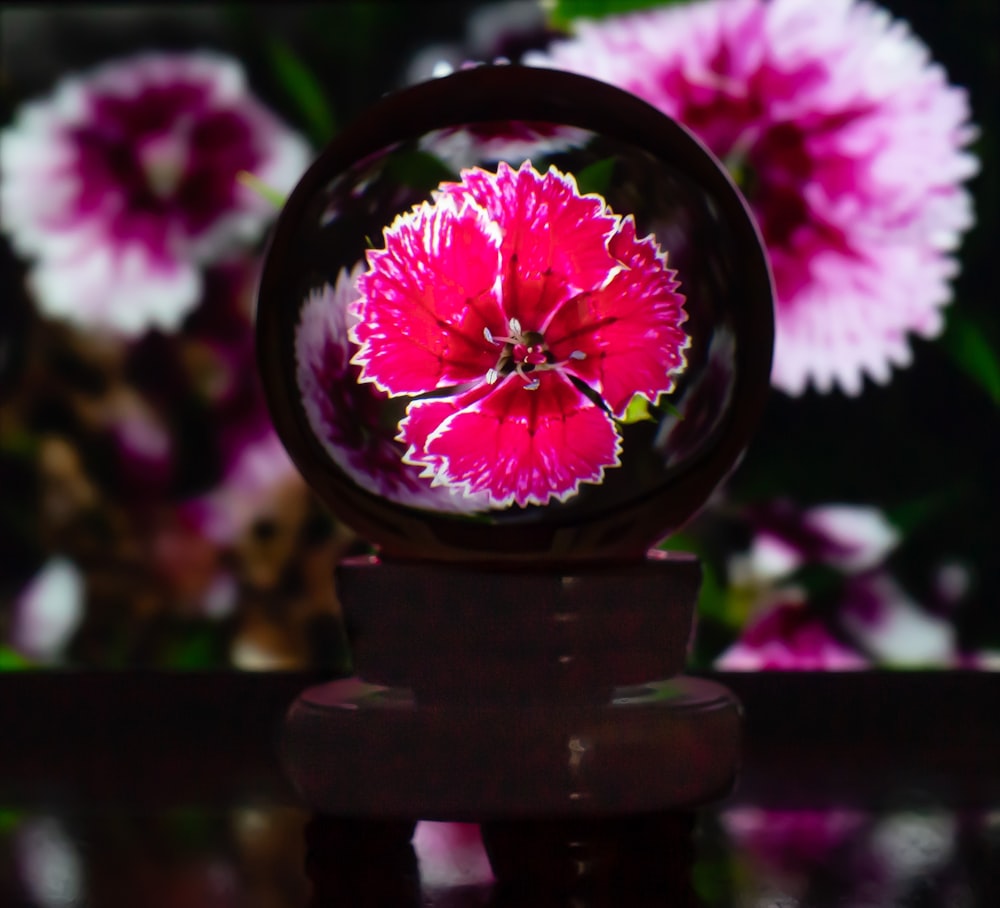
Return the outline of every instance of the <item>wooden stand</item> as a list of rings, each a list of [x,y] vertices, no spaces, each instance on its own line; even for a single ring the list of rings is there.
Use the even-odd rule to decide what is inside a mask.
[[[738,767],[741,709],[733,694],[714,682],[680,676],[685,660],[701,572],[695,558],[655,552],[644,563],[587,568],[523,570],[358,560],[339,568],[338,584],[355,655],[357,675],[304,690],[287,714],[281,747],[285,767],[305,802],[319,813],[361,819],[425,819],[481,822],[487,843],[509,839],[510,823],[626,818],[690,808],[725,795],[732,788]]]

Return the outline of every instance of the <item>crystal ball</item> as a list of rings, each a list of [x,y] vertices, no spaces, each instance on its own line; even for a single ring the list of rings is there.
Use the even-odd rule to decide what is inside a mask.
[[[391,558],[520,563],[636,560],[692,517],[739,460],[769,389],[773,326],[772,290],[767,263],[752,217],[721,165],[684,128],[628,93],[582,76],[501,64],[468,69],[385,96],[325,148],[291,194],[271,236],[260,283],[257,316],[258,361],[275,427],[301,473],[336,516]]]

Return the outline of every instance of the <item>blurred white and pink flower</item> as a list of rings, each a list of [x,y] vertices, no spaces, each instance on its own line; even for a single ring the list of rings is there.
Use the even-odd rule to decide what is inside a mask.
[[[770,607],[750,622],[743,630],[739,639],[716,660],[715,668],[726,671],[794,670],[799,671],[848,671],[872,668],[872,662],[855,649],[835,637],[823,621],[811,612],[804,601],[793,599]]]
[[[900,533],[879,509],[869,506],[845,504],[822,504],[802,512],[788,501],[779,501],[755,510],[752,516],[755,532],[748,552],[732,559],[729,566],[730,575],[736,584],[771,581],[789,575],[807,563],[823,563],[849,573],[864,571],[881,564],[900,542]]]
[[[202,268],[258,240],[276,210],[237,180],[244,171],[279,191],[290,190],[311,159],[307,144],[251,95],[240,63],[214,53],[148,53],[104,64],[93,71],[63,79],[50,97],[24,105],[0,138],[0,225],[19,253],[34,261],[29,279],[33,296],[44,315],[132,338],[151,328],[174,331],[203,296]]]
[[[932,613],[915,602],[892,576],[884,571],[853,578],[847,585],[843,604],[839,612],[839,620],[852,639],[881,665],[890,668],[956,668],[964,661],[958,651],[955,628],[947,618]]]
[[[273,430],[268,429],[257,439],[234,451],[219,483],[204,496],[187,502],[181,506],[182,511],[198,528],[201,535],[220,545],[232,545],[256,521],[276,508],[283,493],[288,486],[301,487],[302,481],[285,449]]]
[[[965,90],[948,84],[947,76],[907,25],[865,0],[709,0],[575,24],[575,35],[525,59],[531,64],[579,72],[625,88],[689,127],[725,163],[749,200],[767,247],[776,285],[776,337],[772,384],[790,394],[801,394],[810,384],[823,393],[837,387],[850,394],[861,393],[865,376],[885,384],[893,368],[910,364],[909,334],[934,337],[943,329],[941,310],[951,299],[950,281],[958,271],[954,251],[973,220],[971,198],[961,183],[978,170],[977,158],[966,149],[975,136]]]
[[[902,539],[898,529],[875,507],[844,504],[823,505],[802,511],[783,500],[756,509],[749,517],[754,531],[747,550],[730,558],[727,569],[731,596],[747,605],[739,637],[715,662],[717,668],[736,671],[766,669],[813,670],[850,670],[876,667],[905,668],[955,667],[962,663],[955,628],[951,621],[914,601],[890,572],[886,561]],[[819,577],[820,587],[810,588],[809,572]]]

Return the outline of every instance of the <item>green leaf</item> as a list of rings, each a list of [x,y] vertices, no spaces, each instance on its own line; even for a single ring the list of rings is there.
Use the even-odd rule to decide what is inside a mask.
[[[447,181],[457,181],[460,177],[437,157],[429,152],[415,150],[396,155],[390,158],[386,170],[391,177],[404,185],[417,190],[430,190]]]
[[[236,180],[279,209],[283,208],[287,199],[285,195],[274,188],[265,183],[253,174],[246,170],[237,172]]]
[[[732,598],[723,581],[710,563],[702,561],[702,584],[699,592],[698,609],[698,615],[710,616],[729,626],[739,626],[739,620],[734,620],[732,613]]]
[[[994,403],[1000,406],[1000,356],[993,348],[982,330],[964,314],[953,310],[949,316],[947,329],[943,338],[943,344],[951,357],[959,368],[988,394]]]
[[[581,194],[595,193],[605,197],[610,186],[615,164],[615,160],[612,156],[593,163],[579,171],[576,175],[576,181]]]
[[[692,887],[702,902],[707,906],[717,906],[729,903],[733,891],[732,868],[729,857],[723,856],[697,860],[691,869],[691,879]]]
[[[0,672],[5,671],[19,671],[34,669],[34,664],[24,657],[18,652],[7,646],[0,645]]]
[[[904,538],[915,531],[923,528],[942,518],[947,512],[963,506],[960,504],[976,494],[975,481],[967,476],[947,484],[919,498],[908,500],[887,510],[886,515],[891,524],[898,530]]]
[[[641,421],[653,421],[654,417],[649,413],[649,402],[645,397],[637,392],[632,398],[628,405],[624,416],[622,417],[621,422],[625,424],[629,424]]]
[[[679,421],[683,421],[685,418],[684,414],[664,395],[660,395],[657,399],[656,406],[664,410]]]
[[[214,624],[185,628],[173,639],[167,642],[162,660],[165,666],[170,669],[187,670],[195,670],[221,667],[224,661],[221,632]]]
[[[187,807],[173,808],[164,813],[161,821],[172,845],[180,851],[203,854],[213,843],[216,830],[214,828],[214,815],[199,807]]]
[[[621,424],[630,424],[642,421],[657,421],[665,412],[680,421],[686,418],[669,399],[663,394],[658,395],[656,401],[652,405],[641,393],[636,393],[627,406],[625,415],[618,420]]]
[[[582,18],[593,19],[657,7],[662,7],[685,0],[542,0],[543,6],[547,13],[549,24],[558,29],[569,30],[574,20]]]
[[[276,77],[290,97],[296,104],[313,139],[321,145],[329,140],[335,131],[335,125],[332,113],[323,88],[315,76],[292,50],[280,39],[273,39],[268,42],[268,52],[272,68]]]
[[[19,825],[26,813],[16,810],[4,809],[0,811],[0,835],[10,832]]]

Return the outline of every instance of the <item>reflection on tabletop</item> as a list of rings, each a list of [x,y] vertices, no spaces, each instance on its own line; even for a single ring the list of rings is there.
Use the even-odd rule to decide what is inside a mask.
[[[16,908],[67,906],[173,908],[217,908],[363,906],[439,906],[588,905],[809,908],[816,906],[933,906],[960,908],[991,904],[990,872],[995,874],[1000,843],[1000,812],[910,804],[894,809],[764,810],[749,804],[724,805],[698,813],[689,834],[678,834],[684,823],[673,823],[668,834],[637,847],[659,870],[649,876],[603,878],[600,870],[567,893],[538,871],[545,864],[538,851],[526,857],[538,875],[528,887],[497,887],[477,824],[420,822],[409,840],[410,824],[335,820],[283,806],[260,805],[211,810],[180,808],[153,813],[128,810],[45,809],[0,812],[0,903]]]

